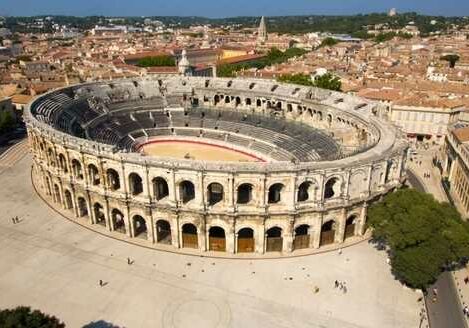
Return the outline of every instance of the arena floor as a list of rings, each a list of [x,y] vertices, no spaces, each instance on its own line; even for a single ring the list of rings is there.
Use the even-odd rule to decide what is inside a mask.
[[[171,157],[179,159],[188,159],[210,161],[224,161],[247,162],[255,162],[264,161],[264,160],[246,152],[243,152],[219,146],[206,143],[171,140],[166,140],[162,141],[153,141],[140,147],[142,152],[148,155],[167,157]]]

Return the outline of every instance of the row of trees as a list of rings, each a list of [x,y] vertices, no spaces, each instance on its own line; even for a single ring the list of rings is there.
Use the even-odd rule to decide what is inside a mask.
[[[176,65],[175,60],[173,57],[166,55],[162,55],[160,56],[156,56],[146,57],[141,59],[137,61],[137,66],[144,67],[153,67],[170,66],[174,66]]]
[[[311,86],[330,90],[337,91],[341,91],[341,82],[339,78],[329,73],[323,75],[317,76],[313,79],[310,75],[300,73],[296,74],[290,74],[281,76],[277,79],[279,82],[290,83],[307,86]]]
[[[289,48],[283,52],[276,48],[272,48],[265,57],[250,62],[235,64],[225,64],[217,66],[217,76],[224,77],[234,77],[238,71],[254,68],[261,69],[265,67],[286,62],[288,59],[299,56],[304,55],[307,51],[303,49],[295,48]]]
[[[443,270],[453,268],[466,263],[469,256],[469,224],[461,219],[460,215],[454,207],[447,203],[440,203],[434,199],[432,195],[420,192],[413,189],[403,189],[386,196],[382,202],[376,203],[369,208],[368,215],[368,222],[373,229],[373,242],[378,245],[387,247],[391,261],[393,273],[397,279],[411,287],[425,289],[435,281]]]

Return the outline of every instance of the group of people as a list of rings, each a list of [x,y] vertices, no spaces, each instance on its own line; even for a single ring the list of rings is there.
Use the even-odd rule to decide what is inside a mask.
[[[15,224],[16,224],[20,222],[19,218],[17,217],[19,216],[16,216],[12,218],[11,219],[14,225]]]
[[[347,289],[346,282],[341,282],[337,280],[335,280],[334,284],[334,288],[337,289],[337,288],[343,292],[345,294],[347,293]]]
[[[426,179],[430,179],[431,178],[431,174],[427,172],[424,173],[424,178]]]

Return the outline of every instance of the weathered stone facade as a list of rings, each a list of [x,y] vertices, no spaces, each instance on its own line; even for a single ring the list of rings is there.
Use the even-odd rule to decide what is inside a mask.
[[[116,236],[120,233],[132,238],[145,238],[149,246],[158,248],[160,244],[170,244],[175,250],[187,247],[195,247],[203,251],[224,251],[231,254],[250,252],[261,254],[272,251],[292,252],[297,249],[309,248],[314,249],[332,243],[343,243],[346,238],[363,235],[366,228],[367,205],[402,184],[405,174],[407,145],[394,127],[373,116],[373,104],[351,96],[314,89],[253,80],[233,80],[178,77],[162,80],[139,79],[138,84],[153,83],[164,86],[163,98],[176,93],[193,106],[221,107],[225,110],[252,111],[275,111],[285,120],[298,120],[313,127],[327,129],[354,138],[361,134],[367,134],[367,142],[352,152],[333,161],[245,163],[225,162],[207,162],[150,157],[135,153],[118,152],[113,146],[82,139],[57,130],[50,122],[40,122],[35,107],[40,99],[48,98],[50,93],[37,98],[30,106],[27,116],[28,134],[34,158],[34,171],[41,183],[39,191],[58,206],[70,210],[78,220],[93,225],[100,224]],[[103,83],[82,86],[87,89],[102,88]],[[111,83],[127,88],[128,79]],[[138,142],[144,142],[152,139],[147,136]]]

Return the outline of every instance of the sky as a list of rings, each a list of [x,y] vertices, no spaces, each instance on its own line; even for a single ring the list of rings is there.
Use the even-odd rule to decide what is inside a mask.
[[[400,12],[416,11],[423,14],[453,16],[469,16],[469,0],[0,0],[0,15],[21,16],[43,15],[44,14],[85,16],[90,15],[121,16],[193,16],[216,17],[251,16],[307,15],[314,14],[334,14],[338,15],[377,12],[386,12],[391,8],[395,8]]]

